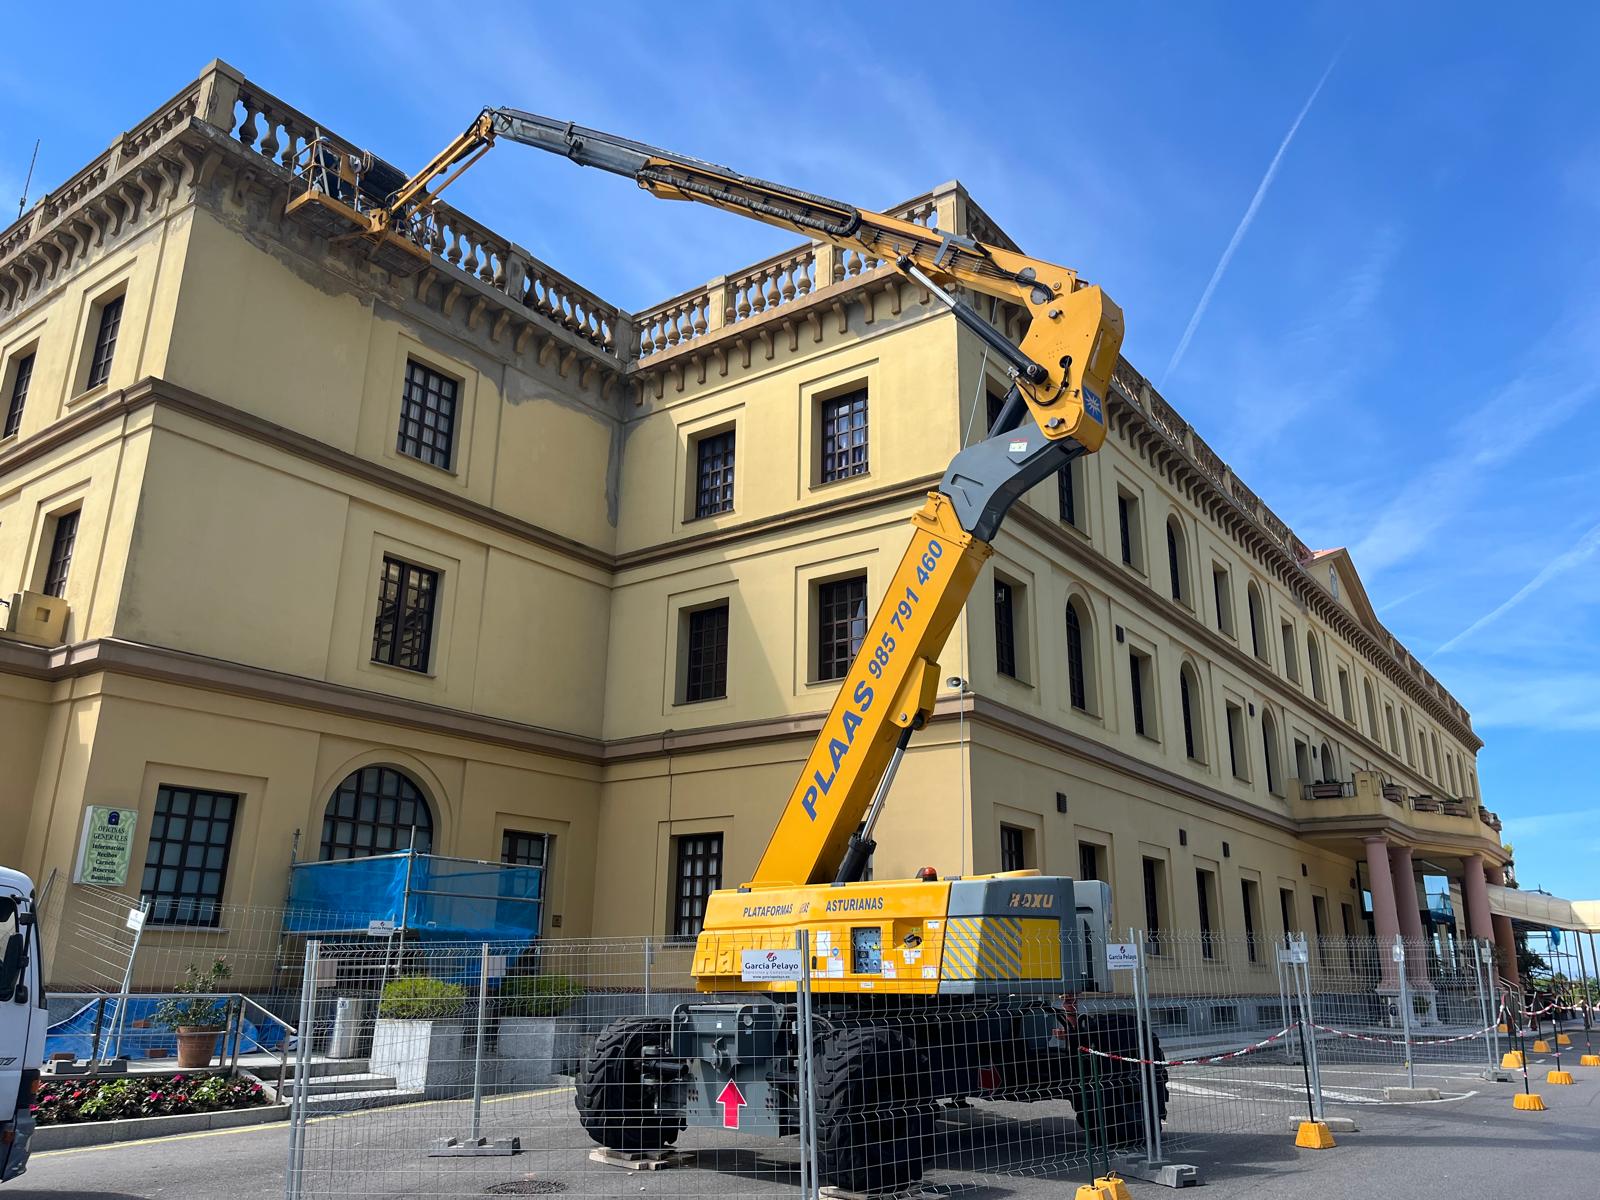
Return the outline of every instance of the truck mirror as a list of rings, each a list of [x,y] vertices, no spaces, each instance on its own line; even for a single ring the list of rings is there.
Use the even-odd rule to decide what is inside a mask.
[[[3,954],[0,958],[0,998],[9,999],[14,995],[20,982],[24,966],[27,946],[25,936],[18,932],[13,932],[7,937]]]

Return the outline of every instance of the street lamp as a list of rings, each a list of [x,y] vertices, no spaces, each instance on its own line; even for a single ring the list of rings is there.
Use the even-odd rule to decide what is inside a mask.
[[[960,831],[960,855],[956,874],[965,873],[965,831],[968,818],[967,779],[970,763],[965,734],[965,696],[970,693],[968,682],[961,676],[951,676],[946,681],[947,686],[957,689],[959,698],[958,717],[958,738],[961,755],[961,809],[958,822]]]

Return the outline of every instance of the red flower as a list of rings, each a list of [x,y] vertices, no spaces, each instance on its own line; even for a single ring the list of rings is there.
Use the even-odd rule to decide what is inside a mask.
[[[156,1101],[162,1099],[162,1093],[158,1091],[152,1091],[147,1098],[151,1101]]]
[[[39,1104],[30,1104],[29,1109],[30,1113],[36,1113],[39,1109]]]
[[[84,1093],[82,1089],[77,1089],[72,1092],[70,1097],[72,1100],[76,1100],[82,1097]]]
[[[172,1097],[175,1102],[180,1103],[186,1103],[188,1099],[186,1094],[179,1093]]]

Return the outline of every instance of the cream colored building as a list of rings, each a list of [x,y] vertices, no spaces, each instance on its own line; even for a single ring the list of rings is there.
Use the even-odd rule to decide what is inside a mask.
[[[418,841],[464,858],[547,857],[546,930],[551,937],[676,932],[693,925],[695,891],[707,877],[736,885],[753,866],[829,702],[842,640],[900,557],[909,516],[1003,384],[978,343],[893,267],[806,245],[637,314],[621,311],[465,215],[448,209],[427,270],[401,279],[284,216],[295,159],[320,124],[217,62],[0,237],[0,594],[20,593],[0,649],[0,859],[37,877],[71,877],[87,804],[139,810],[129,894],[148,882],[170,923],[220,904],[278,905],[290,862]],[[879,830],[876,876],[1026,867],[1110,880],[1120,923],[1243,934],[1366,932],[1361,891],[1371,889],[1378,932],[1419,929],[1418,871],[1464,880],[1473,936],[1489,928],[1480,883],[1507,858],[1480,795],[1469,714],[1380,624],[1344,551],[1311,553],[1126,362],[1109,397],[1107,447],[1020,504],[941,659],[952,684],[907,758]],[[1007,239],[957,183],[897,210],[955,232]],[[1030,249],[1072,263],[1068,244]]]

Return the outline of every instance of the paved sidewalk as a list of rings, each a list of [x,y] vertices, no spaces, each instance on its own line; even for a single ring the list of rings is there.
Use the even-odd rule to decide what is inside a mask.
[[[1485,1196],[1536,1195],[1542,1200],[1593,1200],[1600,1171],[1600,1070],[1587,1069],[1572,1087],[1538,1086],[1550,1110],[1538,1114],[1512,1110],[1513,1085],[1481,1083],[1476,1094],[1445,1103],[1364,1107],[1359,1114],[1362,1132],[1341,1137],[1339,1147],[1325,1152],[1297,1151],[1290,1134],[1214,1135],[1203,1152],[1185,1156],[1202,1167],[1208,1200],[1258,1196],[1281,1200],[1370,1200],[1374,1195],[1412,1200],[1470,1200]],[[122,1146],[62,1151],[36,1156],[28,1175],[5,1188],[4,1200],[79,1198],[89,1200],[278,1200],[288,1144],[285,1125],[190,1135]],[[643,1175],[595,1166],[574,1151],[569,1159],[537,1154],[502,1160],[475,1160],[470,1194],[482,1194],[489,1162],[504,1181],[519,1180],[530,1172],[563,1183],[568,1196],[622,1197],[794,1195],[794,1187],[700,1167]],[[1035,1200],[1062,1200],[1064,1181],[986,1175],[978,1187],[956,1189],[981,1200],[1011,1196]],[[1168,1190],[1135,1181],[1130,1187],[1137,1200],[1162,1200]]]

